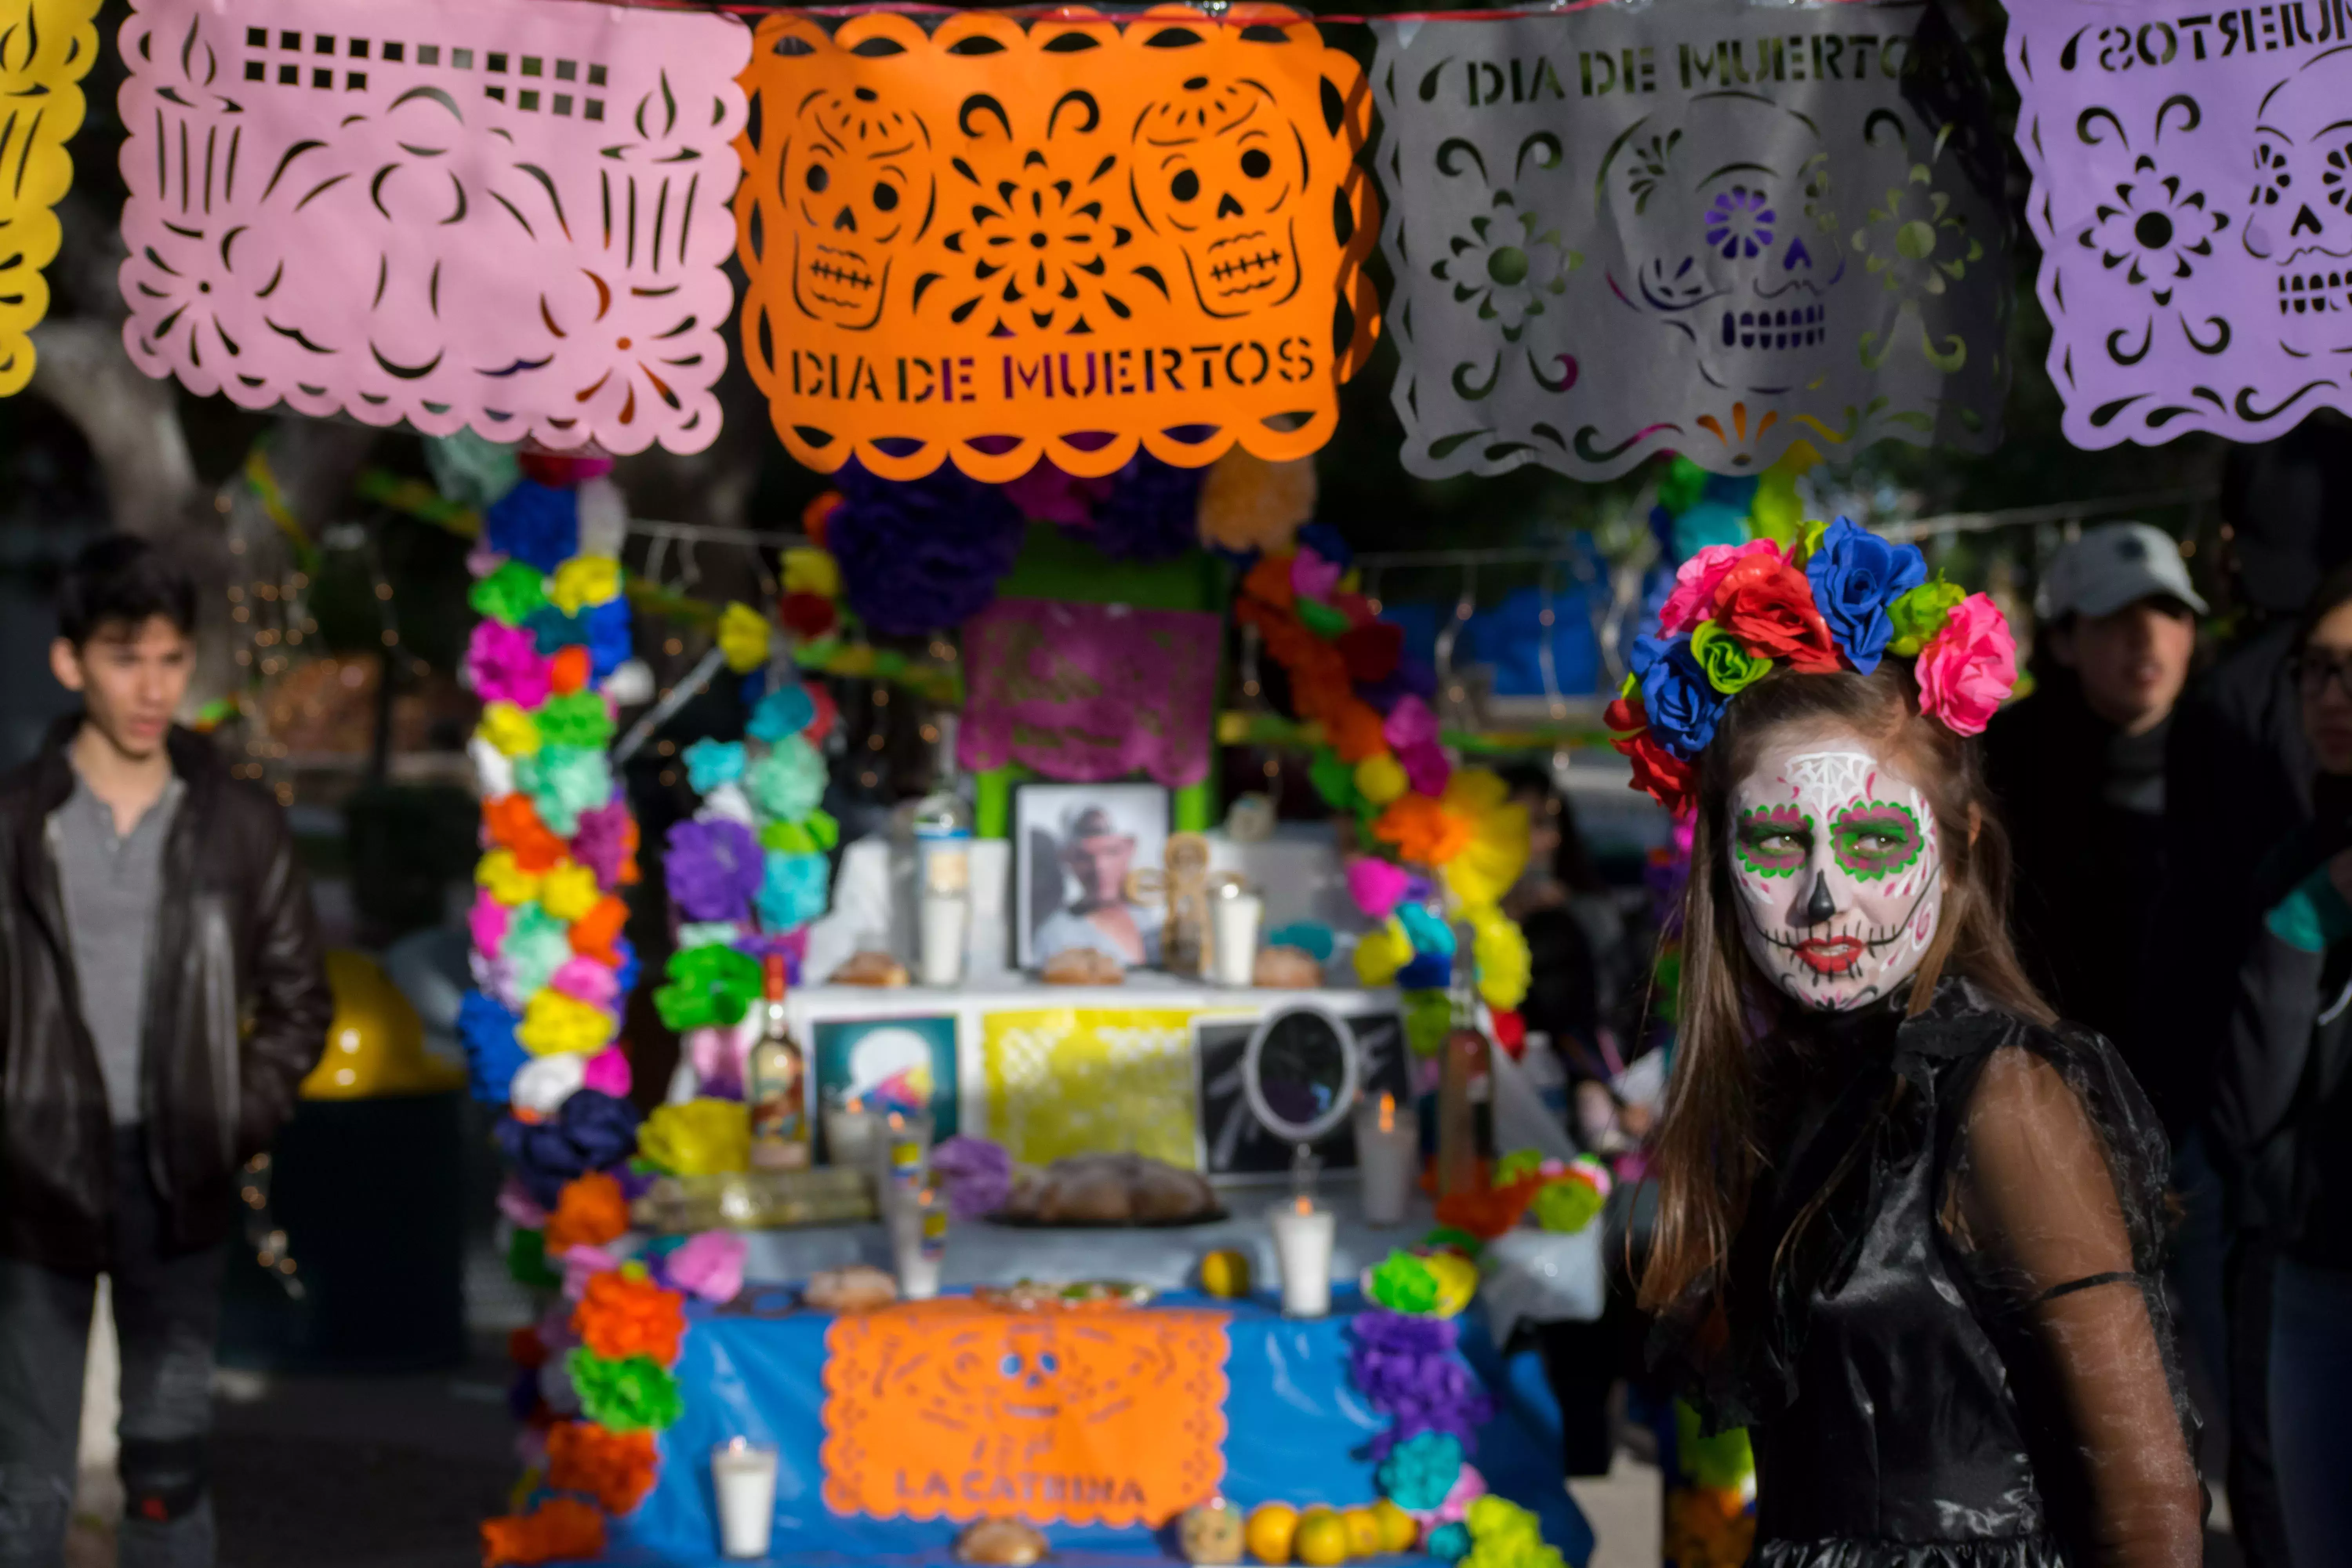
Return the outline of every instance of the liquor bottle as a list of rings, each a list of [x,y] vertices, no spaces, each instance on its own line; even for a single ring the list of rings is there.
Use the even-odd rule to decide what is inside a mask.
[[[784,958],[780,954],[770,954],[764,961],[764,999],[761,1034],[750,1055],[747,1088],[751,1103],[751,1165],[761,1170],[803,1170],[813,1163],[804,1097],[805,1058],[799,1045],[793,1039],[787,1024]]]
[[[1459,935],[1450,1000],[1454,1022],[1442,1051],[1438,1107],[1437,1182],[1441,1198],[1484,1189],[1493,1156],[1493,1086],[1490,1042],[1478,1027],[1476,994],[1472,975],[1472,942],[1466,930]]]

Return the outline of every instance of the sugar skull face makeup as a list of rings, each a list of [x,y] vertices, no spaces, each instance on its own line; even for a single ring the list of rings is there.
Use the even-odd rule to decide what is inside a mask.
[[[1741,936],[1750,957],[1781,991],[1806,1006],[1826,1010],[1850,1009],[1887,995],[1916,971],[1935,934],[1942,903],[1940,851],[1933,814],[1923,794],[1865,743],[1848,732],[1810,731],[1768,748],[1734,790],[1727,835],[1730,876],[1739,897]]]

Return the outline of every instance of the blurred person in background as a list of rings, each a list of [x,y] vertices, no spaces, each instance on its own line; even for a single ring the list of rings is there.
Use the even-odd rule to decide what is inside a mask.
[[[208,1479],[213,1361],[239,1168],[272,1141],[322,1048],[331,1008],[307,886],[279,802],[258,784],[236,780],[211,742],[173,724],[194,669],[194,587],[185,573],[147,541],[118,534],[89,545],[61,582],[50,669],[84,708],[54,727],[37,757],[0,779],[0,1568],[57,1568],[63,1561],[77,1476],[85,1361],[99,1274],[109,1276],[121,1357],[120,1470],[127,1501],[116,1547],[121,1568],[207,1568],[215,1547]]]
[[[2352,1563],[2352,1488],[2345,1484],[2342,1413],[2352,1401],[2352,1100],[2347,1071],[2352,1039],[2352,567],[2339,568],[2315,594],[2294,637],[2293,670],[2313,762],[2313,818],[2293,829],[2252,879],[2263,913],[2240,967],[2230,1033],[2216,1078],[2210,1130],[2279,1249],[2272,1284],[2268,1398],[2278,1492],[2292,1561],[2305,1564]]]
[[[2202,1136],[2220,1046],[2228,1037],[2237,988],[2234,965],[2215,956],[2245,952],[2266,910],[2250,872],[2312,813],[2312,764],[2293,655],[2300,616],[2316,584],[2352,556],[2352,431],[2342,416],[2322,409],[2278,441],[2228,449],[2220,506],[2228,525],[2228,579],[2238,601],[2232,638],[2177,705],[2166,750],[2166,876],[2144,987],[2137,1071],[2181,1155],[2174,1175],[2189,1214],[2177,1247],[2187,1321],[2223,1406],[2208,1426],[2228,1432],[2227,1488],[2232,1531],[2249,1568],[2282,1568],[2291,1561],[2277,1495],[2267,1403],[2273,1246],[2259,1181],[2233,1165],[2226,1142]],[[2215,1268],[2206,1237],[2218,1229],[2223,1261]]]
[[[2037,596],[2037,685],[2032,695],[1999,712],[1985,733],[1985,767],[2011,836],[2014,862],[2012,926],[2031,977],[2061,1015],[2101,1032],[2141,1071],[2133,1026],[2142,968],[2163,879],[2164,752],[2171,715],[2189,674],[2199,615],[2207,611],[2170,537],[2144,522],[2116,522],[2088,531],[2051,558]]]

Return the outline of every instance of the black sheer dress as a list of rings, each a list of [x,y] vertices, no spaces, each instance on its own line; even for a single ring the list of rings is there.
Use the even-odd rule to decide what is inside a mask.
[[[1948,979],[1916,1019],[1890,1005],[1854,1017],[1811,1014],[1767,1050],[1765,1168],[1734,1246],[1717,1332],[1675,1335],[1715,1350],[1694,1357],[1700,1406],[1716,1426],[1748,1426],[1758,1463],[1758,1563],[1771,1568],[2193,1568],[2201,1559],[2202,1493],[2189,1457],[2190,1423],[2158,1272],[2168,1156],[2162,1129],[2110,1047],[2086,1031],[2020,1022],[1969,983]]]

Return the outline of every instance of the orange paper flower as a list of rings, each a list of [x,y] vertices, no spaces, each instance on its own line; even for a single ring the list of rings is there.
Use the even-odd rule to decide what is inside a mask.
[[[546,1222],[543,1243],[548,1253],[556,1256],[574,1246],[599,1247],[625,1234],[629,1226],[628,1205],[619,1182],[608,1173],[592,1173],[567,1183],[561,1190],[558,1205]]]
[[[1327,735],[1341,760],[1351,765],[1387,752],[1381,715],[1363,701],[1350,699],[1340,705],[1336,712],[1326,714],[1323,719]]]
[[[548,1483],[557,1489],[591,1493],[607,1513],[627,1514],[638,1505],[654,1485],[657,1462],[655,1436],[652,1432],[616,1433],[590,1422],[568,1421],[552,1426],[547,1432]]]
[[[572,1327],[591,1352],[613,1361],[641,1354],[666,1367],[677,1359],[684,1329],[683,1297],[679,1292],[661,1289],[636,1270],[617,1270],[592,1277],[572,1319]]]
[[[1439,1199],[1434,1213],[1439,1224],[1465,1230],[1483,1240],[1491,1240],[1515,1228],[1545,1184],[1538,1175],[1505,1185],[1462,1192]]]
[[[549,675],[551,689],[557,694],[571,694],[585,689],[593,672],[592,659],[589,649],[584,645],[571,645],[561,649],[550,659]]]
[[[622,962],[614,944],[623,932],[627,918],[627,906],[616,896],[605,895],[571,927],[568,936],[572,951],[617,969]]]
[[[1261,602],[1286,610],[1294,604],[1294,590],[1291,574],[1294,557],[1288,553],[1262,555],[1246,575],[1242,585],[1243,593]]]
[[[537,1564],[552,1561],[590,1559],[601,1556],[605,1549],[604,1519],[594,1506],[571,1498],[550,1499],[529,1514],[511,1515],[483,1521],[481,1528],[484,1568],[499,1568],[503,1564]]]
[[[1472,824],[1445,810],[1437,801],[1419,795],[1406,795],[1390,805],[1372,824],[1373,837],[1394,847],[1403,860],[1438,867],[1460,853],[1473,840]]]
[[[530,795],[518,791],[491,800],[484,807],[485,823],[492,842],[509,849],[520,870],[541,875],[551,869],[566,857],[566,843],[541,822]]]

